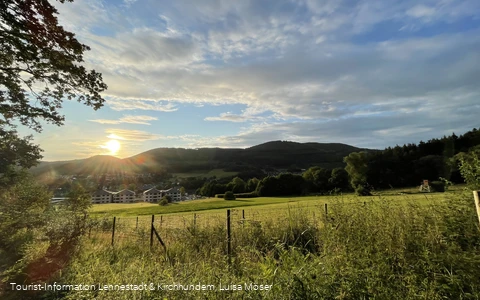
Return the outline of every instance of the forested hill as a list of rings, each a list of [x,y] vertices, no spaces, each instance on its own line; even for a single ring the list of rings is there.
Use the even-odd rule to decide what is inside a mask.
[[[411,186],[418,185],[422,179],[435,180],[442,178],[458,183],[464,182],[459,169],[459,159],[464,153],[473,152],[480,152],[480,131],[475,128],[462,135],[458,136],[454,134],[437,139],[432,139],[426,142],[421,141],[417,144],[409,144],[401,146],[389,147],[381,151],[376,151],[363,155],[352,154],[349,160],[352,165],[361,166],[366,171],[362,173],[365,183],[375,188],[381,188]],[[362,169],[354,167],[349,170]]]
[[[80,175],[125,172],[142,173],[149,172],[153,173],[162,172],[187,172],[199,170],[208,170],[221,168],[227,171],[242,171],[251,168],[307,168],[311,166],[321,166],[325,168],[332,168],[344,165],[343,158],[352,152],[367,150],[344,144],[336,143],[302,143],[283,141],[274,141],[243,149],[203,148],[195,149],[173,148],[156,148],[125,159],[120,159],[110,156],[96,156],[84,159],[60,162],[43,162],[30,170],[37,175],[48,173],[63,175],[82,174]]]

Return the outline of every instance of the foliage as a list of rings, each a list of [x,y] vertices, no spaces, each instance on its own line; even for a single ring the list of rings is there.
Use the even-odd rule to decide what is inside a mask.
[[[460,164],[459,168],[462,175],[465,181],[471,189],[476,190],[480,190],[480,156],[479,152],[473,151],[469,153],[459,156]]]
[[[77,41],[74,34],[65,30],[57,22],[57,10],[49,1],[34,1],[8,0],[0,2],[0,116],[0,184],[6,185],[15,180],[17,170],[23,168],[27,169],[37,164],[41,158],[39,146],[32,143],[30,135],[21,139],[15,129],[18,123],[40,132],[42,128],[41,121],[62,125],[65,118],[59,112],[64,99],[75,99],[98,110],[103,104],[104,100],[99,94],[107,88],[100,74],[94,71],[89,71],[82,65],[84,52],[90,49]]]
[[[37,183],[29,176],[25,176],[16,183],[0,191],[0,241],[0,265],[2,270],[0,277],[2,281],[13,280],[20,282],[32,282],[44,280],[66,265],[72,254],[76,251],[79,239],[87,229],[87,211],[83,207],[75,205],[52,205],[50,201],[51,195],[45,187]]]
[[[446,188],[445,182],[443,181],[433,181],[428,183],[431,189],[431,191],[436,192],[445,192]]]
[[[234,193],[244,193],[246,190],[246,184],[244,180],[239,177],[236,177],[232,179],[230,183],[227,184],[226,188],[227,190],[231,190]]]
[[[301,195],[304,193],[305,187],[305,179],[301,176],[288,173],[283,173],[277,176],[268,176],[263,179],[259,183],[257,187],[256,193],[261,197],[270,196],[278,196]]]
[[[70,191],[66,196],[67,199],[65,200],[64,204],[68,206],[68,209],[74,212],[79,212],[77,211],[85,212],[92,206],[90,194],[86,191],[84,187],[78,184],[74,184],[73,188]]]
[[[311,185],[309,187],[311,192],[321,192],[326,193],[329,189],[329,180],[331,176],[331,170],[326,169],[316,166],[310,168],[302,175],[305,181]]]
[[[103,104],[104,100],[99,94],[108,87],[103,83],[101,74],[94,71],[89,71],[82,65],[84,52],[89,50],[88,46],[82,44],[76,39],[74,34],[65,30],[57,22],[57,9],[49,1],[34,1],[9,0],[1,2],[0,9],[0,54],[0,81],[6,90],[0,91],[0,112],[4,118],[2,126],[11,125],[14,120],[18,120],[22,124],[39,131],[41,130],[40,119],[58,125],[63,124],[64,118],[58,111],[62,104],[63,99],[75,99],[98,110]]]
[[[368,164],[368,158],[367,153],[363,152],[355,152],[350,154],[344,158],[344,162],[347,164],[345,169],[349,175],[350,181],[352,187],[358,195],[363,196],[371,194],[367,186],[367,173],[369,169]]]
[[[258,183],[259,185],[260,180],[255,177],[248,179],[248,180],[246,184],[246,191],[249,192],[253,192],[257,189]]]
[[[224,200],[235,200],[236,198],[233,192],[232,191],[229,191],[225,192],[223,199],[224,197]]]
[[[186,190],[182,185],[179,189],[181,196],[184,196],[186,194]]]
[[[159,202],[158,204],[161,206],[166,206],[169,202],[166,196],[164,196]]]

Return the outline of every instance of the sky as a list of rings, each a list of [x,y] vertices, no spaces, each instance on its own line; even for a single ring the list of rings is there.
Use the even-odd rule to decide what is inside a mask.
[[[66,119],[64,126],[45,125],[42,134],[31,133],[44,150],[44,161],[84,158],[100,154],[108,154],[123,158],[157,147],[228,147],[243,148],[274,140],[285,140],[301,142],[338,142],[366,148],[378,148],[413,143],[455,133],[460,134],[479,126],[480,94],[480,0],[398,0],[325,0],[321,1],[303,0],[242,1],[222,0],[169,1],[157,0],[77,0],[73,3],[55,4],[59,11],[59,23],[76,34],[78,40],[92,48],[84,55],[86,67],[101,72],[109,89],[102,94],[106,100],[105,106],[98,111],[74,101],[66,101],[62,110]]]

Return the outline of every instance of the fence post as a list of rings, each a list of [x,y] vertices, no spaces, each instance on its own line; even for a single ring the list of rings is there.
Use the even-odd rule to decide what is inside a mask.
[[[113,218],[112,234],[112,239],[111,244],[113,247],[114,243],[115,227],[116,221],[116,217]]]
[[[160,227],[162,227],[163,219],[163,215],[161,215],[160,218]]]
[[[479,222],[480,224],[480,202],[479,191],[473,191],[475,203],[477,215],[478,216]]]
[[[138,229],[138,215],[136,218],[136,229]]]
[[[328,207],[327,203],[324,204],[325,214],[328,215]]]
[[[245,211],[246,210],[242,209],[242,226],[246,225],[245,224]]]
[[[150,241],[150,248],[152,248],[153,244],[154,227],[154,215],[152,214],[151,228]]]
[[[229,208],[227,211],[227,249],[228,263],[230,266],[231,262],[231,212]]]

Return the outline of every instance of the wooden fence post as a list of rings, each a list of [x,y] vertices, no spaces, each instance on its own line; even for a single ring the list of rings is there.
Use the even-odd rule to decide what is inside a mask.
[[[228,263],[230,266],[231,262],[231,212],[229,208],[227,211],[227,249]]]
[[[114,243],[115,227],[116,223],[116,217],[113,218],[112,234],[112,239],[111,244],[113,247]]]
[[[242,209],[242,226],[246,225],[245,224],[245,211],[246,210]]]
[[[150,248],[152,248],[153,244],[154,227],[154,215],[152,215],[151,227],[150,242]]]
[[[480,224],[480,202],[479,191],[473,191],[475,203],[477,215],[478,216],[479,222]]]
[[[162,227],[163,219],[163,215],[161,215],[160,218],[160,227]]]
[[[138,229],[138,215],[136,218],[136,229]]]
[[[324,204],[325,214],[328,215],[328,207],[327,203]]]

